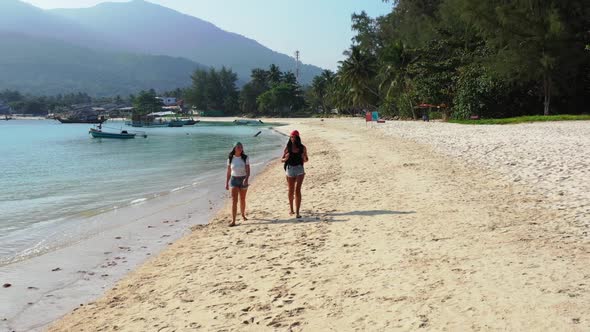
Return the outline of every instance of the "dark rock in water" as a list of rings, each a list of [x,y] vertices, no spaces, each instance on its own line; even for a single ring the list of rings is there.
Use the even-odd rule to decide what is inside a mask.
[[[12,286],[10,283],[5,283],[4,285],[3,283],[3,288],[8,288]]]
[[[61,271],[62,269],[58,267],[51,270],[53,272]]]

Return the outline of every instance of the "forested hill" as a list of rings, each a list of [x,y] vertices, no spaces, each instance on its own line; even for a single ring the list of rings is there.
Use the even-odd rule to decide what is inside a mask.
[[[0,43],[2,47],[0,54],[0,90],[9,89],[37,95],[50,95],[82,91],[94,96],[111,96],[120,95],[125,96],[143,89],[155,88],[160,92],[190,85],[191,81],[190,77],[194,70],[205,67],[186,59],[163,56],[154,56],[100,51],[74,45],[48,38],[27,36],[15,33],[0,32]]]

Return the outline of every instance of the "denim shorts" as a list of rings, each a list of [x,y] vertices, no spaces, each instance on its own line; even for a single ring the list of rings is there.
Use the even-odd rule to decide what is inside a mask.
[[[238,188],[245,189],[249,186],[247,185],[248,184],[244,185],[244,180],[247,178],[244,176],[242,177],[232,176],[230,178],[230,187],[233,188]]]
[[[304,175],[305,174],[304,167],[303,165],[297,165],[295,166],[287,165],[286,170],[286,176],[289,177],[296,177],[300,175]]]

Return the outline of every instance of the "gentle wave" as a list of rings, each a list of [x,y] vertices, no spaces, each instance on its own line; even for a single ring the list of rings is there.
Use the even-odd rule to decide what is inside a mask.
[[[175,188],[171,190],[170,189],[170,193],[176,192],[190,187],[191,186],[183,186]]]
[[[142,203],[148,200],[147,198],[139,198],[141,199],[137,199],[130,202],[131,205]]]

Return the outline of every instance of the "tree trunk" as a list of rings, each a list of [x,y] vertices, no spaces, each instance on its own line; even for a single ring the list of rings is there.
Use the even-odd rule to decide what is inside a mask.
[[[442,115],[442,121],[447,122],[449,121],[450,117],[450,112],[448,108],[445,108],[441,111]]]
[[[547,116],[550,114],[550,109],[551,89],[551,81],[548,74],[544,74],[544,115]]]
[[[414,107],[412,102],[411,101],[410,99],[409,102],[408,100],[411,109],[413,120],[417,120],[417,116],[416,116]]]

